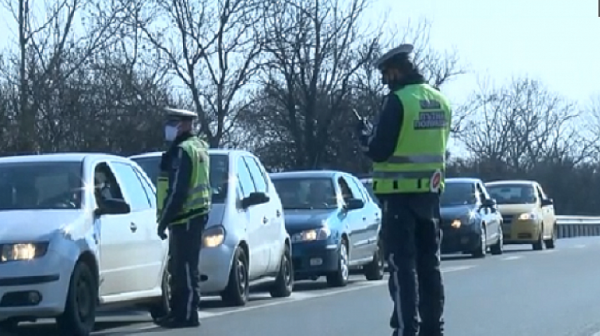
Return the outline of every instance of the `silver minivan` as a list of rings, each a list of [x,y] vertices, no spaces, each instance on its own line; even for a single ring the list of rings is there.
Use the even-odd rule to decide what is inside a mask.
[[[269,291],[273,297],[287,297],[291,295],[294,280],[292,266],[290,237],[286,231],[281,201],[266,171],[258,158],[248,152],[239,150],[210,149],[209,153],[210,157],[210,182],[212,190],[212,207],[204,234],[200,256],[201,292],[206,295],[219,294],[227,304],[237,306],[245,305],[248,299],[250,285],[257,280],[272,280]],[[157,180],[162,152],[153,152],[130,157],[133,161],[137,162],[153,181]]]

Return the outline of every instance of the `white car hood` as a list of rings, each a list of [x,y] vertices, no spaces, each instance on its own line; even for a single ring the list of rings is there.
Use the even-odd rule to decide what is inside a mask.
[[[11,210],[9,211],[0,211],[0,242],[38,241],[41,240],[50,240],[52,236],[68,228],[66,227],[79,221],[84,215],[83,211],[79,210]]]
[[[214,226],[223,225],[223,219],[226,207],[225,204],[220,203],[218,204],[213,204],[211,205],[211,209],[209,214],[209,218],[207,224],[205,228],[213,227]]]

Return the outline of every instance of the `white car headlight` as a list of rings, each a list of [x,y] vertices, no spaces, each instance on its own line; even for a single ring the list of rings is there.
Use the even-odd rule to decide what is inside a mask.
[[[523,213],[517,218],[520,220],[535,220],[537,217],[538,216],[534,213]]]
[[[222,244],[224,240],[225,236],[225,229],[221,226],[214,226],[216,227],[211,227],[205,230],[203,234],[202,242],[204,247],[216,247]]]
[[[0,254],[0,262],[19,261],[31,260],[37,258],[44,256],[46,254],[48,246],[48,242],[34,242],[30,243],[22,243],[4,244],[0,245],[1,249]]]
[[[325,226],[317,229],[308,230],[292,235],[292,241],[295,242],[306,241],[325,240],[330,236],[331,232],[328,227]]]

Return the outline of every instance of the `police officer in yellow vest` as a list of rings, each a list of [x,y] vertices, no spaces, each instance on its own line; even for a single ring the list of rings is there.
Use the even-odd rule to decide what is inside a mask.
[[[165,140],[171,143],[170,148],[163,155],[160,165],[160,174],[157,182],[158,234],[162,239],[168,238],[164,231],[169,230],[169,252],[170,256],[169,267],[171,275],[171,312],[165,317],[156,321],[158,325],[167,328],[182,328],[199,326],[197,310],[200,301],[199,276],[199,257],[202,234],[207,221],[211,203],[211,195],[209,183],[209,166],[208,145],[192,134],[193,120],[197,117],[195,113],[183,110],[167,109],[168,119],[165,125]]]
[[[429,85],[411,60],[413,45],[403,45],[384,54],[375,64],[382,74],[383,80],[390,90],[383,103],[383,109],[375,126],[371,127],[362,120],[358,126],[363,150],[373,161],[373,189],[380,201],[383,212],[382,237],[390,271],[389,288],[395,308],[390,321],[394,336],[443,336],[443,320],[444,292],[442,276],[440,270],[440,254],[441,232],[439,227],[440,213],[440,194],[444,186],[445,155],[451,120],[451,110],[448,100],[436,89]]]

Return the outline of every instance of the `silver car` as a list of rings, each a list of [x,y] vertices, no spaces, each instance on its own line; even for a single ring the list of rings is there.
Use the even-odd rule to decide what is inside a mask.
[[[291,295],[293,284],[290,238],[286,231],[281,201],[268,175],[259,160],[249,152],[234,150],[209,150],[210,160],[210,183],[213,191],[212,204],[209,220],[204,233],[200,258],[201,290],[203,294],[219,294],[228,304],[238,306],[245,305],[248,299],[250,284],[256,280],[271,279],[270,292],[273,297],[286,297]],[[155,152],[130,157],[142,167],[153,181],[157,180],[162,152]]]

